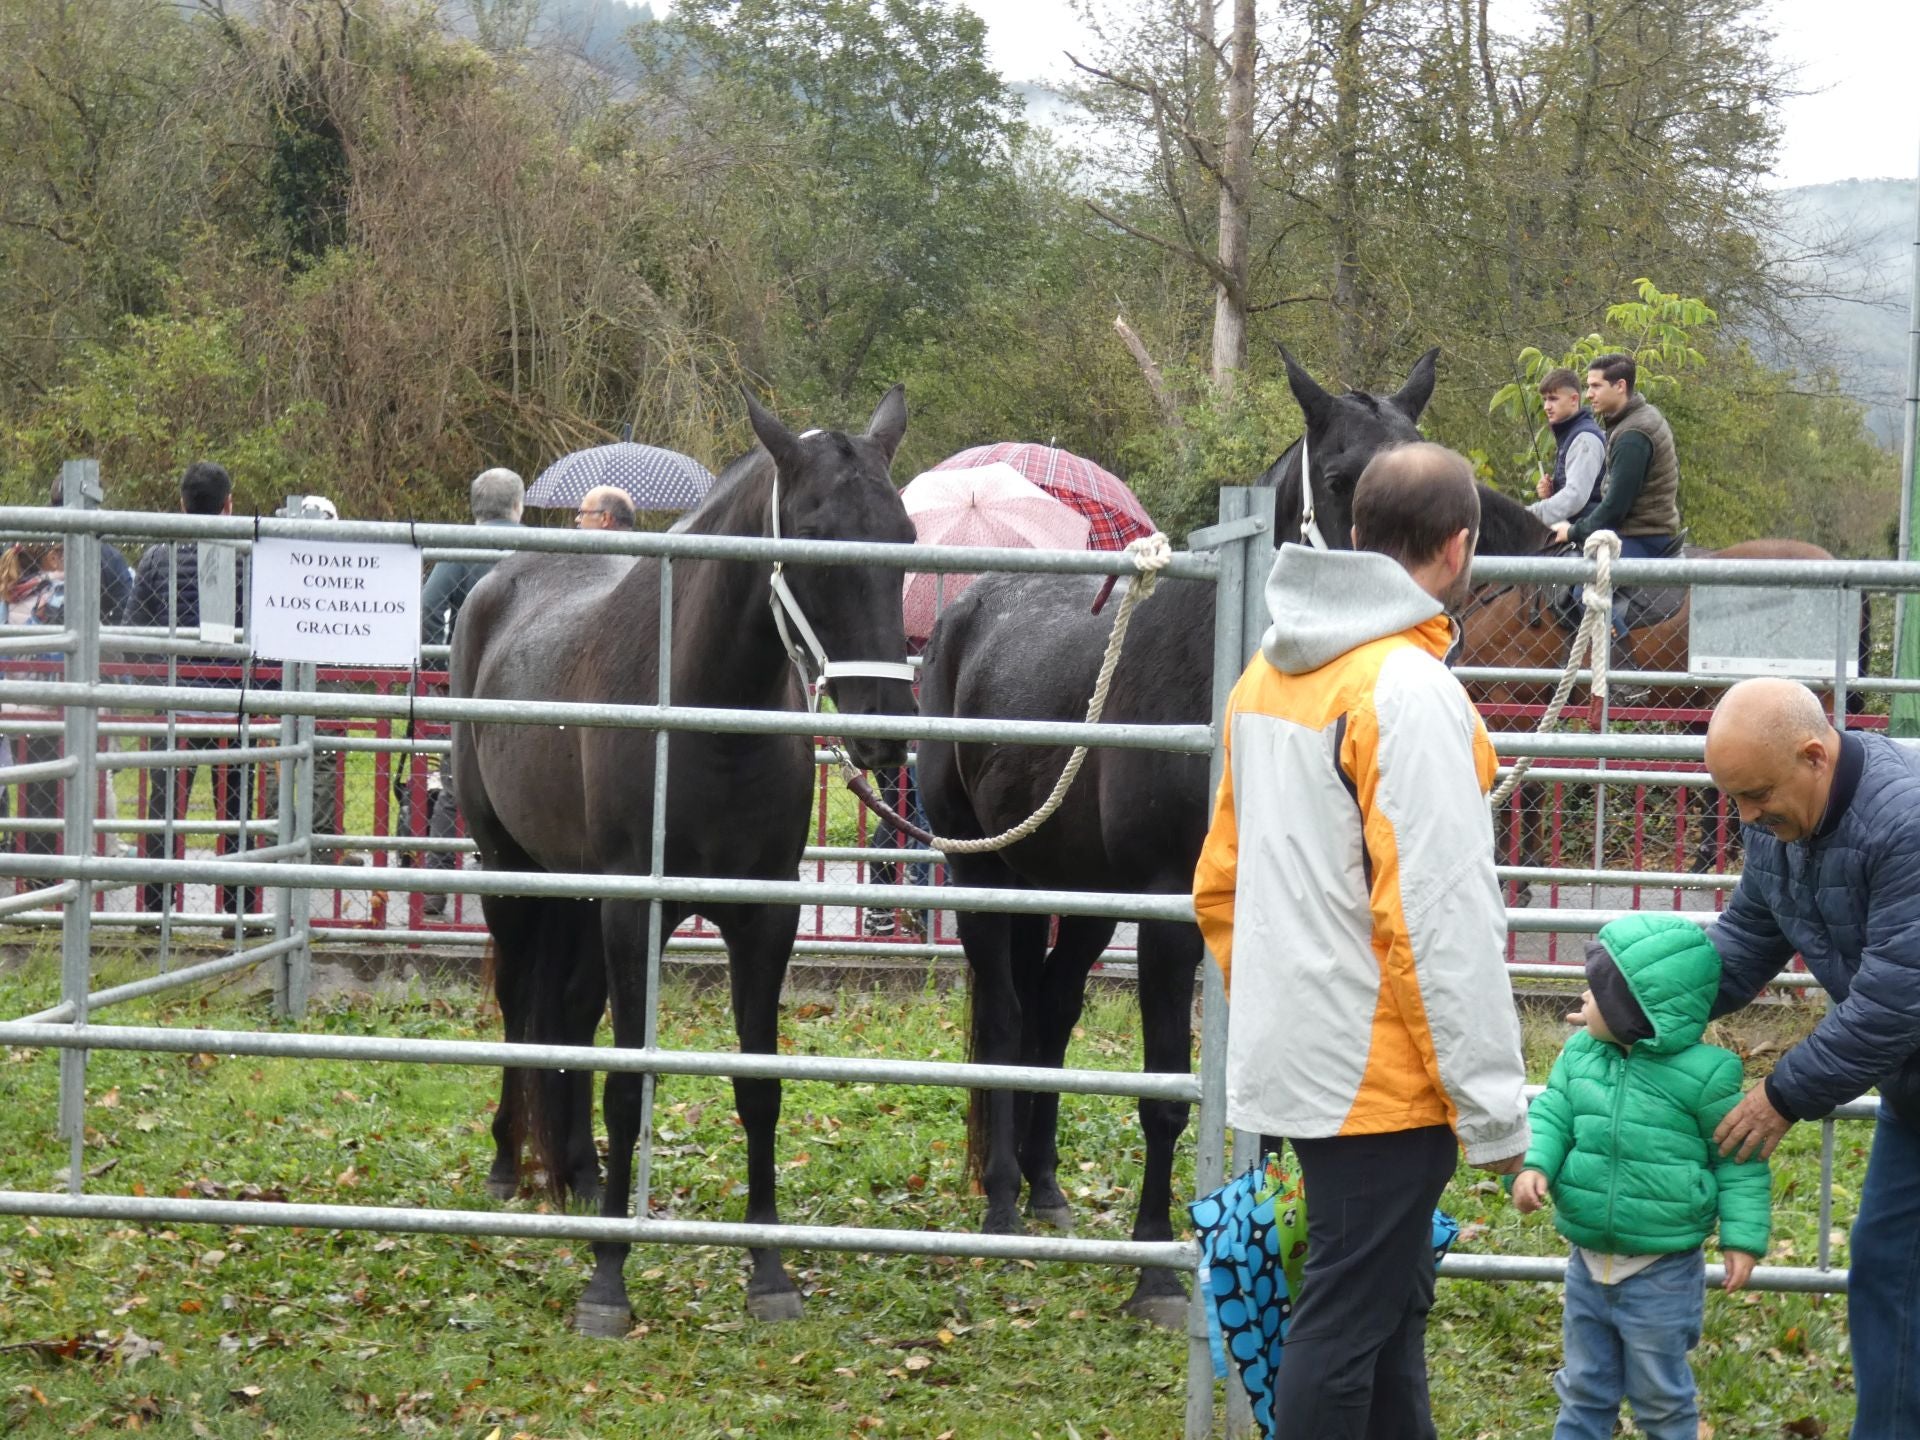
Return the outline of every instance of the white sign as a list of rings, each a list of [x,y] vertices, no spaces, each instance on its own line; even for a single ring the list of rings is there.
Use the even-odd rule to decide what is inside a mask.
[[[1691,591],[1689,667],[1697,674],[1720,676],[1777,676],[1804,680],[1831,679],[1842,667],[1849,679],[1859,677],[1860,595],[1833,590],[1778,589],[1738,586],[1696,586]]]
[[[412,666],[418,662],[420,637],[421,555],[416,547],[405,545],[262,539],[254,544],[249,611],[249,631],[253,653],[261,658],[341,664]]]

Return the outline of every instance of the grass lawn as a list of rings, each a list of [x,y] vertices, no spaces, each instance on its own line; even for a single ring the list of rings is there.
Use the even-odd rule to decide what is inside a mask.
[[[584,1248],[545,1242],[194,1226],[175,1231],[0,1217],[0,1431],[15,1437],[63,1437],[126,1430],[195,1437],[437,1435],[509,1440],[516,1436],[809,1437],[1178,1437],[1182,1421],[1186,1342],[1119,1316],[1130,1274],[1060,1266],[790,1253],[788,1263],[807,1295],[807,1318],[775,1328],[745,1320],[743,1259],[733,1251],[637,1249],[627,1267],[639,1324],[624,1344],[573,1337],[567,1319],[590,1264]],[[483,1208],[493,1074],[450,1068],[102,1054],[91,1057],[88,1121],[90,1190]],[[963,1095],[956,1091],[788,1085],[780,1142],[782,1217],[790,1221],[971,1229],[983,1210],[963,1179]],[[1717,1436],[1843,1434],[1851,1408],[1843,1304],[1804,1296],[1713,1296],[1697,1365]],[[1559,1314],[1557,1287],[1442,1282],[1430,1339],[1436,1409],[1446,1437],[1548,1436]],[[744,1143],[725,1082],[674,1078],[662,1086],[656,1196],[678,1217],[739,1219],[744,1203]],[[964,1016],[958,997],[871,992],[790,1005],[782,1042],[797,1053],[962,1058]],[[1124,1236],[1142,1151],[1130,1102],[1071,1097],[1065,1102],[1063,1175],[1085,1235]],[[0,1051],[0,1185],[52,1190],[67,1158],[51,1134],[57,1071],[52,1052]],[[379,997],[345,994],[316,1005],[306,1025],[321,1032],[493,1038],[491,1008],[472,990]],[[1560,1253],[1549,1222],[1522,1218],[1477,1172],[1463,1172],[1445,1203],[1468,1226],[1463,1251]],[[1811,1260],[1817,1221],[1818,1129],[1801,1127],[1776,1161],[1776,1264]],[[113,1022],[270,1027],[264,998],[231,988],[123,1006]],[[1088,1007],[1069,1064],[1136,1068],[1138,1056],[1131,997],[1101,995]],[[676,987],[667,993],[662,1038],[678,1047],[731,1048],[723,997]],[[42,1005],[58,989],[49,957],[0,977],[4,1014]],[[1870,1132],[1858,1122],[1841,1125],[1837,1232],[1849,1222]],[[1754,1021],[1737,1035],[1743,1045],[1777,1053],[1792,1021]],[[1534,1069],[1542,1075],[1560,1037],[1545,1022],[1529,1027]],[[1190,1195],[1190,1139],[1175,1188]]]

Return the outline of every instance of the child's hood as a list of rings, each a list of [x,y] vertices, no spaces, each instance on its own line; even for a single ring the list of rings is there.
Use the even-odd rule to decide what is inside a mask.
[[[1636,914],[1608,923],[1597,936],[1611,956],[1654,1029],[1654,1034],[1633,1047],[1655,1053],[1674,1054],[1701,1041],[1721,980],[1721,960],[1699,924],[1677,916]]]

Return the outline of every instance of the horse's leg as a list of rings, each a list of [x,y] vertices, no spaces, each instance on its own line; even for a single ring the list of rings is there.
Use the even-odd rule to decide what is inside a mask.
[[[1056,943],[1046,957],[1037,1002],[1028,1018],[1028,1029],[1037,1043],[1026,1063],[1062,1069],[1073,1031],[1084,1008],[1088,973],[1111,939],[1117,922],[1096,917],[1061,917]],[[1071,1207],[1057,1180],[1059,1093],[1033,1092],[1020,1144],[1020,1165],[1029,1190],[1028,1216],[1066,1232],[1072,1229]]]
[[[590,1048],[607,1004],[607,959],[600,904],[589,902],[570,928],[569,967],[560,1018],[561,1043]],[[555,1155],[565,1188],[575,1205],[596,1210],[601,1203],[600,1164],[593,1131],[594,1070],[579,1069],[566,1072],[565,1131]],[[632,964],[645,964],[643,955],[635,955]]]
[[[984,1064],[1020,1064],[1024,1009],[1016,979],[1016,945],[1027,953],[1023,958],[1034,971],[1043,964],[1046,916],[1015,916],[1000,912],[960,912],[957,917],[959,935],[970,965],[969,1061]],[[978,1164],[987,1205],[981,1229],[988,1234],[1017,1234],[1023,1231],[1018,1208],[1021,1180],[1018,1152],[1021,1113],[1015,1093],[1007,1090],[973,1090],[969,1096],[969,1163]],[[972,886],[980,878],[963,878],[956,868],[955,883]]]
[[[603,900],[599,922],[603,945],[606,995],[610,1005],[615,1046],[635,1049],[643,1047],[647,985],[646,944],[649,907],[644,902]],[[641,1123],[642,1076],[632,1072],[608,1073],[604,1089],[604,1106],[609,1139],[606,1183],[601,1196],[600,1213],[603,1218],[627,1220],[632,1198],[634,1155]],[[633,1316],[623,1273],[631,1242],[594,1242],[595,1269],[574,1311],[574,1328],[581,1334],[609,1338],[625,1336]],[[664,917],[663,937],[681,917],[669,906]]]
[[[480,901],[491,940],[492,986],[501,1011],[505,1041],[510,1044],[525,1042],[536,958],[528,945],[536,922],[532,911],[543,901],[511,896],[483,896]],[[492,1127],[496,1153],[485,1184],[490,1195],[508,1201],[518,1194],[520,1156],[528,1125],[525,1091],[525,1071],[503,1067],[500,1097]]]
[[[1203,949],[1200,933],[1192,923],[1155,921],[1140,923],[1138,992],[1143,1024],[1144,1070],[1149,1073],[1191,1073],[1193,988]],[[1139,1206],[1132,1237],[1136,1241],[1169,1242],[1175,1237],[1171,1221],[1172,1190],[1171,1175],[1175,1145],[1188,1122],[1189,1106],[1182,1102],[1141,1099],[1137,1108],[1146,1151]],[[1125,1310],[1162,1328],[1177,1329],[1187,1321],[1187,1294],[1179,1272],[1163,1267],[1144,1268]]]
[[[573,899],[525,900],[523,942],[528,959],[519,999],[521,1037],[529,1043],[590,1047],[606,1002],[605,964],[600,941],[600,901]],[[599,1167],[592,1134],[592,1070],[537,1069],[519,1072],[517,1123],[531,1139],[535,1156],[546,1172],[549,1192],[564,1205],[571,1200],[591,1205],[599,1203]]]
[[[745,905],[707,911],[723,935],[729,954],[731,995],[736,1033],[742,1053],[775,1054],[778,1046],[778,1003],[799,922],[799,907]],[[749,1224],[779,1224],[776,1189],[776,1132],[783,1099],[779,1080],[734,1080],[735,1103],[748,1139],[748,1190],[746,1220]],[[755,1319],[768,1322],[800,1319],[803,1313],[802,1298],[775,1247],[759,1247],[748,1250],[751,1268],[747,1296],[749,1314]]]

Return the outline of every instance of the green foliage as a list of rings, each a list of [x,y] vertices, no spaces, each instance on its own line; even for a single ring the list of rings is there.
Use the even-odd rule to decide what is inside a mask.
[[[1534,346],[1523,347],[1514,362],[1518,378],[1497,389],[1488,405],[1489,414],[1507,416],[1531,428],[1531,447],[1515,458],[1551,466],[1556,446],[1540,406],[1539,387],[1546,374],[1557,368],[1570,369],[1583,383],[1593,360],[1604,353],[1622,352],[1636,359],[1638,388],[1658,403],[1666,404],[1683,371],[1707,363],[1699,345],[1706,342],[1703,333],[1718,324],[1718,316],[1704,301],[1661,291],[1650,279],[1635,280],[1637,299],[1609,305],[1606,314],[1607,331],[1584,335],[1558,358],[1551,358]]]
[[[1829,376],[1769,370],[1740,341],[1792,325],[1754,177],[1768,168],[1780,78],[1755,32],[1753,0],[1588,0],[1600,46],[1558,23],[1516,36],[1482,35],[1475,8],[1394,1],[1265,9],[1256,99],[1247,367],[1230,402],[1212,395],[1213,246],[1222,74],[1180,5],[1126,0],[1083,54],[1116,78],[1086,95],[1095,129],[1030,130],[1015,93],[987,62],[981,21],[951,0],[688,0],[631,33],[630,61],[604,72],[566,48],[583,35],[596,55],[634,14],[589,0],[534,17],[525,0],[486,0],[471,41],[430,0],[192,10],[133,0],[0,0],[0,186],[0,479],[26,496],[72,448],[98,450],[115,500],[168,504],[179,464],[206,453],[234,469],[244,505],[301,485],[329,491],[351,516],[461,516],[470,476],[493,463],[533,475],[561,453],[633,431],[719,465],[751,443],[737,395],[744,380],[800,424],[857,425],[887,383],[905,381],[913,420],[895,471],[903,478],[968,445],[1009,438],[1058,442],[1126,476],[1175,537],[1214,518],[1217,486],[1254,480],[1299,430],[1275,346],[1284,341],[1327,385],[1390,389],[1429,345],[1445,347],[1427,432],[1468,454],[1492,482],[1529,491],[1542,440],[1529,386],[1546,358],[1632,348],[1681,435],[1688,517],[1715,540],[1772,530],[1864,552],[1895,509],[1888,469]],[[1122,313],[1167,377],[1164,405],[1110,327]]]
[[[0,483],[17,502],[39,503],[62,457],[85,455],[100,458],[116,507],[174,509],[179,473],[194,459],[216,457],[236,475],[236,509],[272,511],[286,494],[316,489],[323,471],[309,447],[323,413],[313,401],[293,400],[276,407],[270,401],[277,391],[261,361],[244,348],[245,315],[231,312],[183,313],[127,321],[113,343],[82,346],[60,382],[10,437],[17,458]]]
[[[1893,496],[1893,458],[1870,439],[1860,407],[1833,392],[1831,380],[1811,391],[1757,361],[1747,343],[1717,334],[1719,316],[1704,301],[1662,291],[1648,279],[1636,280],[1637,299],[1608,306],[1605,330],[1583,336],[1557,358],[1525,346],[1513,362],[1517,378],[1495,390],[1487,412],[1515,423],[1530,441],[1514,458],[1524,474],[1552,464],[1556,445],[1540,408],[1539,383],[1554,367],[1572,369],[1583,381],[1592,359],[1611,350],[1631,354],[1638,366],[1637,387],[1660,406],[1673,428],[1681,462],[1681,510],[1694,541],[1715,548],[1758,537],[1797,537],[1849,556],[1880,554],[1878,527]]]

